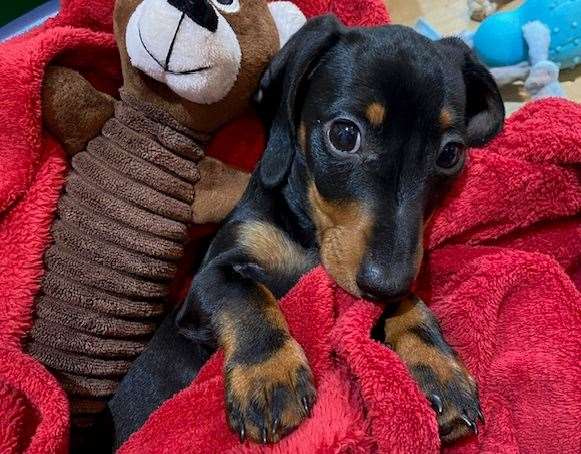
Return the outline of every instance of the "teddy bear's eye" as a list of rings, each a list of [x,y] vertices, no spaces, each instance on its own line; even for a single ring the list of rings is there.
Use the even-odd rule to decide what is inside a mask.
[[[212,0],[217,9],[222,12],[227,13],[235,13],[239,11],[240,9],[240,5],[239,0]]]

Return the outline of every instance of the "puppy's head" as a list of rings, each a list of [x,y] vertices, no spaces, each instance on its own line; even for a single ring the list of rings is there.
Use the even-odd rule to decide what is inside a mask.
[[[294,161],[304,164],[307,176],[305,182],[311,217],[318,233],[323,264],[338,283],[351,293],[385,301],[400,299],[409,291],[421,262],[423,226],[434,202],[463,167],[466,147],[483,145],[500,131],[504,118],[504,107],[497,88],[489,73],[460,40],[449,38],[434,43],[406,27],[395,26],[367,29],[346,29],[332,17],[322,17],[309,22],[283,49],[264,75],[258,97],[262,105],[273,117],[267,149],[260,165],[262,183],[270,187],[284,184]]]

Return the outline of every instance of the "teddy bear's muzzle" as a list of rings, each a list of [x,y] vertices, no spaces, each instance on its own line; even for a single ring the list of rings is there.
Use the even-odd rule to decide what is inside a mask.
[[[165,84],[177,94],[190,101],[203,104],[209,104],[219,101],[229,93],[237,79],[241,62],[241,48],[235,33],[226,19],[210,0],[144,0],[136,9],[129,21],[126,33],[127,50],[132,64],[150,77]],[[214,0],[227,3],[234,13],[239,6],[238,0]]]

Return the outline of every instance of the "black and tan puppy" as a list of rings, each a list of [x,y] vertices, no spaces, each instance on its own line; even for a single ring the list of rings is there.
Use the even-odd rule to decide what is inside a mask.
[[[241,437],[264,442],[275,441],[298,425],[308,415],[316,394],[309,365],[301,347],[290,335],[277,301],[309,270],[321,263],[335,280],[349,293],[388,304],[383,326],[385,343],[397,352],[434,406],[443,441],[452,441],[476,429],[480,413],[476,384],[444,339],[437,323],[424,303],[409,293],[422,259],[422,231],[432,206],[452,178],[462,171],[465,147],[483,145],[502,129],[504,108],[494,80],[463,43],[455,38],[432,42],[405,27],[392,26],[364,29],[347,29],[330,16],[311,20],[283,49],[265,73],[257,99],[265,115],[272,119],[267,149],[242,199],[215,238],[177,319],[183,333],[195,337],[200,321],[207,320],[225,353],[226,395],[229,424]]]

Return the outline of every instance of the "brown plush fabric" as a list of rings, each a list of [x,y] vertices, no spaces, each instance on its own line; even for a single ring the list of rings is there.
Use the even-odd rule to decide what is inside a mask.
[[[114,116],[105,123],[101,135],[92,140],[85,151],[76,154],[72,161],[72,169],[58,207],[58,215],[52,230],[54,243],[45,254],[46,271],[37,300],[35,320],[26,350],[53,371],[70,397],[74,423],[87,424],[93,414],[100,412],[133,361],[143,350],[164,311],[169,284],[175,275],[187,236],[187,225],[192,219],[193,188],[201,176],[197,164],[203,156],[201,145],[207,138],[188,130],[159,108],[141,102],[122,90],[121,101],[114,104]]]
[[[200,181],[197,185],[192,208],[193,210],[193,221],[198,224],[213,223],[219,223],[228,215],[239,201],[245,190],[250,179],[250,174],[233,168],[214,158],[206,157],[199,163]]]
[[[50,132],[56,137],[60,139],[65,150],[72,155],[83,150],[88,142],[99,134],[106,121],[114,115],[114,99],[106,94],[97,90],[84,78],[76,71],[68,68],[56,66],[49,66],[46,71],[43,82],[42,95],[43,116],[44,122]],[[83,113],[83,121],[79,123],[79,112]]]

